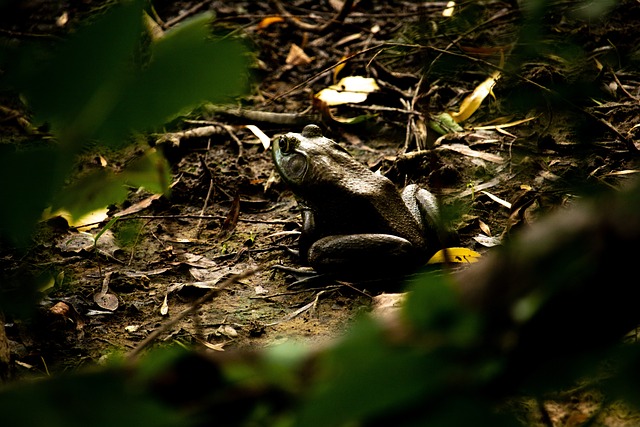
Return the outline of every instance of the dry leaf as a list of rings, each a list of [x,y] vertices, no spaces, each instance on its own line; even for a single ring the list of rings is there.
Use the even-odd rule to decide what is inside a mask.
[[[500,156],[489,153],[477,151],[472,149],[466,145],[457,143],[455,144],[448,144],[442,145],[436,148],[437,150],[446,149],[451,150],[470,157],[476,157],[490,162],[500,164],[505,162]]]
[[[266,151],[270,146],[271,139],[260,129],[257,126],[253,125],[246,125],[244,126],[248,129],[259,139],[263,146]]]
[[[218,329],[214,332],[218,336],[222,335],[230,338],[234,338],[238,336],[237,332],[234,328],[229,325],[220,325]]]
[[[306,65],[311,64],[312,60],[299,46],[294,43],[292,43],[290,50],[285,62],[290,65],[297,66],[302,65]]]
[[[512,206],[512,204],[498,197],[493,194],[486,191],[479,191],[482,193],[486,195],[491,199],[496,202],[505,207],[510,210]]]
[[[343,62],[341,63],[335,67],[334,67],[332,75],[333,75],[333,82],[336,83],[337,81],[337,77],[341,70],[346,66],[346,62]],[[341,61],[347,58],[344,55],[341,59]]]
[[[73,234],[69,237],[65,236],[56,244],[56,247],[64,253],[79,253],[83,251],[92,251],[95,243],[94,236],[89,233],[83,232],[79,232],[81,233]]]
[[[364,102],[367,98],[367,93],[348,92],[340,91],[333,89],[329,89],[327,88],[320,91],[316,96],[319,100],[320,99],[330,106],[340,105],[348,103],[359,103]]]
[[[113,294],[109,293],[109,283],[113,273],[108,271],[103,279],[103,283],[100,292],[96,293],[93,298],[95,303],[100,307],[106,310],[115,311],[118,307],[119,303],[117,297]]]
[[[407,293],[384,293],[372,298],[372,310],[373,314],[380,314],[388,310],[395,310],[403,305],[407,297]]]
[[[494,125],[490,125],[474,127],[471,129],[476,130],[499,130],[504,128],[516,126],[536,119],[540,116],[534,116],[536,117],[531,117],[524,119],[519,120],[512,122]]]
[[[168,293],[166,293],[162,305],[160,309],[160,313],[163,317],[164,316],[168,314]]]
[[[201,342],[205,347],[211,350],[223,352],[221,351],[225,351],[224,348],[223,348],[226,343],[222,343],[212,344],[208,342],[204,341],[205,342]]]
[[[112,294],[108,293],[104,294],[101,293],[94,295],[94,302],[100,307],[106,310],[115,311],[118,307],[119,304],[116,296]]]
[[[107,211],[108,213],[108,207],[103,207],[90,212],[75,220],[70,213],[64,209],[60,209],[52,213],[48,210],[43,211],[42,219],[47,220],[56,217],[60,217],[64,218],[70,227],[76,227],[78,231],[84,231],[98,227],[100,223],[108,218]]]
[[[260,285],[256,285],[254,289],[256,295],[267,294],[269,293],[269,291]]]
[[[240,210],[240,198],[238,193],[236,193],[230,209],[228,213],[218,234],[218,238],[223,240],[230,236],[235,229],[238,221]]]
[[[329,0],[329,5],[337,12],[341,11],[344,5],[344,1],[342,0]]]
[[[476,235],[478,236],[473,237],[474,240],[480,244],[485,247],[492,247],[497,246],[502,244],[502,240],[500,236],[495,236],[493,237],[481,234]]]
[[[154,194],[150,196],[128,207],[128,208],[113,215],[115,217],[120,217],[136,213],[144,209],[145,209],[151,205],[153,201],[158,200],[163,194]]]
[[[491,236],[492,233],[491,232],[490,228],[487,224],[480,220],[479,221],[479,226],[480,228],[486,235]]]

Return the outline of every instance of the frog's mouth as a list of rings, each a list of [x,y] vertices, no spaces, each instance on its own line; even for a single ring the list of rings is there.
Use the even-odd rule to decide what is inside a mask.
[[[273,148],[273,156],[275,165],[283,179],[293,184],[301,184],[308,170],[308,160],[305,155],[296,150],[299,142],[296,138],[286,135],[284,135],[275,140]]]

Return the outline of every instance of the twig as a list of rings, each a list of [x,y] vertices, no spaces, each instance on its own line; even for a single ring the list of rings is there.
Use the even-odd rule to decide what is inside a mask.
[[[623,85],[618,78],[614,71],[611,67],[609,67],[609,71],[612,75],[617,84],[620,88],[627,96],[635,101],[639,101],[639,98],[636,97],[626,90]]]
[[[121,216],[118,220],[152,219],[210,219],[223,220],[227,217],[216,215],[205,215],[186,214],[182,215],[141,215]],[[263,224],[270,224],[281,225],[290,224],[292,220],[264,220],[243,218],[239,218],[238,221],[241,222]],[[90,226],[102,224],[102,220],[97,222],[89,223],[71,227],[68,229],[75,230]]]
[[[328,30],[331,26],[342,23],[350,11],[353,5],[353,0],[345,0],[340,11],[332,18],[322,25],[318,25],[308,24],[298,20],[297,18],[292,15],[287,11],[279,0],[271,0],[280,14],[286,21],[296,27],[305,31],[316,32],[322,33]]]
[[[230,136],[236,143],[238,147],[238,155],[237,160],[239,160],[243,158],[243,148],[242,141],[237,137],[233,131],[231,126],[227,125],[223,125],[224,128]]]
[[[318,293],[313,301],[309,303],[289,314],[280,320],[264,325],[267,326],[274,326],[287,321],[291,320],[301,314],[310,309],[315,309],[319,301],[320,296],[327,292],[334,291],[336,289],[331,289],[329,290],[325,290],[318,292]]]
[[[216,106],[211,104],[206,104],[204,107],[205,111],[214,114],[222,114],[235,118],[279,125],[288,125],[293,126],[304,125],[311,123],[318,122],[321,117],[317,114],[307,114],[303,112],[299,113],[282,113],[265,111],[253,110],[235,107],[233,108]]]
[[[171,142],[174,146],[178,146],[182,139],[205,137],[222,134],[224,130],[220,125],[212,125],[181,131],[162,134],[156,134],[153,136],[158,136],[157,145],[167,142]]]
[[[173,26],[188,17],[194,14],[198,11],[205,5],[210,1],[206,0],[196,4],[189,9],[179,14],[178,16],[171,19],[162,24],[163,28],[167,29]]]
[[[295,295],[302,293],[313,292],[320,290],[334,290],[344,285],[342,284],[337,285],[320,288],[308,288],[295,291],[282,292],[268,295],[261,295],[249,297],[249,299],[263,299],[261,300],[270,299],[276,297],[284,296]]]
[[[162,324],[159,328],[155,330],[150,334],[125,356],[125,360],[130,363],[134,362],[143,349],[147,347],[159,337],[163,333],[172,327],[185,317],[195,312],[199,307],[219,294],[223,290],[235,283],[255,274],[261,269],[257,268],[255,269],[247,270],[239,274],[231,276],[222,282],[217,288],[209,290],[207,293],[194,302],[191,306],[184,310],[175,317]]]

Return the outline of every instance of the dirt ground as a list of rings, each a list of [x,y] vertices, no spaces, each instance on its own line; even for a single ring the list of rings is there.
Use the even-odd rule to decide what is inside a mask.
[[[2,264],[6,269],[26,264],[39,272],[48,284],[34,322],[7,321],[7,332],[20,376],[63,371],[97,363],[135,348],[143,339],[233,273],[256,272],[226,287],[159,337],[153,345],[204,346],[214,351],[271,346],[295,339],[318,345],[339,336],[356,316],[369,311],[372,296],[402,288],[388,283],[337,283],[324,277],[300,286],[292,273],[278,267],[302,267],[289,248],[294,248],[299,219],[294,196],[276,176],[269,152],[244,125],[255,124],[270,138],[314,122],[362,162],[392,179],[399,187],[416,182],[438,194],[463,246],[485,254],[497,238],[508,236],[546,212],[569,207],[574,200],[595,191],[619,186],[624,179],[638,172],[637,135],[640,118],[640,32],[640,3],[624,0],[600,19],[582,17],[583,2],[557,2],[535,23],[513,2],[491,1],[469,5],[462,16],[445,20],[441,2],[359,2],[343,21],[319,29],[339,13],[324,2],[301,1],[286,5],[299,21],[264,21],[269,16],[281,16],[273,2],[172,2],[156,1],[157,22],[175,24],[200,11],[215,10],[217,27],[240,35],[254,51],[253,87],[242,103],[243,109],[277,114],[258,116],[228,111],[201,110],[166,127],[169,132],[213,126],[208,135],[166,143],[166,134],[147,134],[147,141],[165,152],[172,165],[173,185],[170,197],[157,198],[134,190],[125,204],[111,208],[111,216],[128,210],[100,240],[97,253],[80,240],[82,234],[55,219],[40,224],[34,246],[25,257],[17,258],[4,251]],[[64,33],[68,28],[54,23],[66,11],[70,27],[97,9],[93,2],[70,4],[44,1],[23,8],[21,18],[3,25],[3,37]],[[339,106],[327,111],[312,107],[312,95],[334,83],[332,66],[352,54],[338,76],[375,76],[381,89],[361,104]],[[501,78],[476,113],[462,124],[466,129],[442,137],[427,126],[430,117],[458,109],[461,102],[501,64],[501,52],[506,64]],[[98,148],[81,158],[78,168],[98,168],[101,159],[114,168],[135,157],[140,150],[134,147],[116,153]],[[554,425],[580,425],[580,416],[593,414],[588,398],[582,408],[546,405]],[[524,24],[537,25],[546,46],[536,51],[529,44],[534,36],[521,29]],[[632,425],[605,411],[609,419],[601,425]],[[107,293],[116,297],[115,310],[103,291],[105,276],[109,277]],[[343,119],[369,114],[359,123],[349,124]],[[291,53],[293,43],[301,48],[305,55]],[[316,28],[299,28],[301,22]]]

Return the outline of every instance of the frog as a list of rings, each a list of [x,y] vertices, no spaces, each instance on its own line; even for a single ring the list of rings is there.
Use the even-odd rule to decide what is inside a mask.
[[[357,160],[342,146],[330,138],[324,137],[319,126],[311,123],[303,128],[301,133],[290,132],[273,139],[272,156],[275,167],[282,180],[295,195],[301,216],[301,230],[297,251],[303,264],[309,265],[317,272],[343,278],[381,278],[406,274],[424,265],[431,255],[441,248],[439,233],[440,215],[436,197],[429,191],[415,184],[408,185],[400,191],[390,179],[373,171]]]

